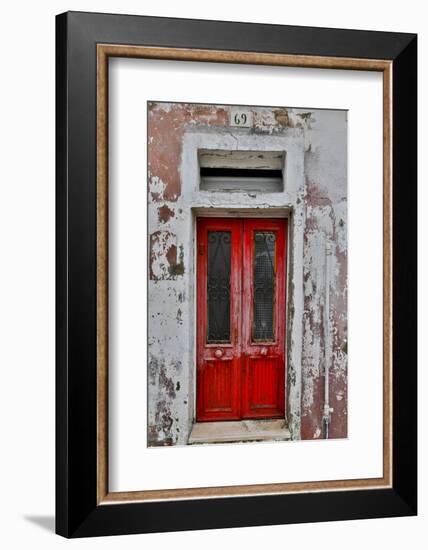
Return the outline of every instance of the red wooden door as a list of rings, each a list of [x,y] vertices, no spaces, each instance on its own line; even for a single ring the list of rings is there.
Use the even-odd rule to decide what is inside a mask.
[[[243,373],[241,386],[242,398],[241,418],[276,418],[284,416],[285,408],[285,246],[285,220],[249,220],[244,220],[244,248],[243,265],[248,267],[243,278],[242,339],[242,366]]]
[[[284,417],[285,408],[285,286],[286,264],[286,220],[245,219],[198,219],[197,242],[197,421],[210,421]]]
[[[226,219],[205,219],[198,220],[197,246],[197,421],[218,420],[235,420],[240,418],[241,337],[241,322],[242,238],[242,224],[240,220]]]

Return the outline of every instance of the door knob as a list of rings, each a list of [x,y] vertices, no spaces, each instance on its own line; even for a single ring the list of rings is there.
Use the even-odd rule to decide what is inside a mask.
[[[220,358],[224,355],[224,351],[221,349],[217,349],[214,354],[216,358]]]
[[[266,356],[268,352],[268,349],[266,347],[262,347],[260,351],[260,354],[264,356]]]

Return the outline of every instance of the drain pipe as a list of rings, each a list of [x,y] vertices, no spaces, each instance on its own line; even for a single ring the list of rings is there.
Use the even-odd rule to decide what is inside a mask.
[[[331,267],[332,245],[331,241],[327,240],[326,245],[325,274],[325,297],[324,320],[324,338],[325,342],[324,365],[324,403],[323,416],[324,436],[325,440],[329,438],[329,432],[330,416],[334,409],[330,407],[329,398],[329,369],[331,361],[331,348],[330,311],[330,295],[331,273]]]

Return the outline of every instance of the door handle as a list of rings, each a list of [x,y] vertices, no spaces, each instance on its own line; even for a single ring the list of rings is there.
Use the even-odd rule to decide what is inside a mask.
[[[224,355],[224,350],[220,349],[217,349],[214,353],[215,357],[219,359],[220,358]]]
[[[268,349],[266,347],[262,347],[260,351],[260,354],[264,356],[266,356],[268,353]]]

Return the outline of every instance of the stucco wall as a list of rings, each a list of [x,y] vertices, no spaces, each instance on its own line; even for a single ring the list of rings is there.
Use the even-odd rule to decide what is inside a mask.
[[[257,216],[270,211],[290,217],[290,229],[287,328],[287,418],[293,439],[323,438],[324,374],[325,359],[331,358],[329,375],[331,416],[330,437],[346,437],[347,433],[347,191],[346,172],[347,129],[346,113],[342,111],[274,108],[251,108],[253,120],[251,128],[230,127],[231,107],[183,104],[149,103],[148,111],[149,306],[148,445],[186,444],[194,417],[195,387],[195,294],[194,246],[196,215],[225,214],[252,212]],[[285,150],[286,154],[285,187],[282,193],[256,193],[200,191],[199,186],[197,151],[201,149]],[[326,251],[331,247],[330,313],[326,322],[324,307],[326,300]]]

